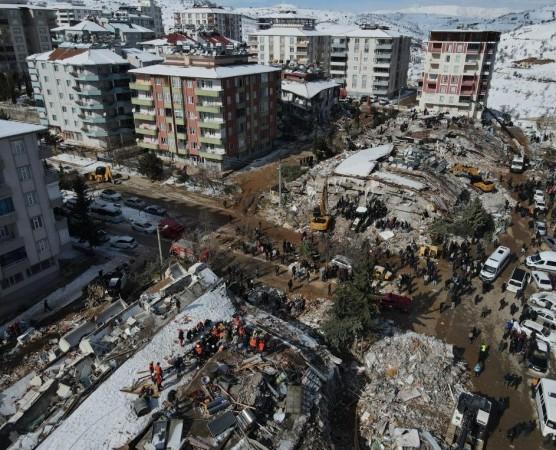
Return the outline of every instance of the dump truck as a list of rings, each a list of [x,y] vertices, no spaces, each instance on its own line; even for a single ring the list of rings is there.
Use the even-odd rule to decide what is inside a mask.
[[[315,209],[313,213],[313,217],[310,222],[309,226],[312,231],[328,231],[331,225],[332,217],[328,214],[327,207],[327,180],[325,180],[320,203],[319,207]]]

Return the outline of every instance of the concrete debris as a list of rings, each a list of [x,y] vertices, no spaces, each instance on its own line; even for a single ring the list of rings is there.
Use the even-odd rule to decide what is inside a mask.
[[[384,337],[371,346],[365,356],[366,371],[370,381],[363,390],[358,405],[360,432],[370,447],[379,442],[384,449],[411,448],[420,448],[418,430],[425,430],[437,437],[443,437],[451,418],[459,394],[470,388],[470,381],[464,363],[455,361],[452,347],[436,338],[418,334],[413,332],[396,332],[390,337]]]

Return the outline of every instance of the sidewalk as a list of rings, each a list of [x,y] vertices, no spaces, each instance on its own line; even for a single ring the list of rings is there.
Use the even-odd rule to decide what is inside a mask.
[[[16,322],[27,322],[31,320],[40,321],[54,314],[63,308],[77,300],[81,297],[83,289],[93,280],[96,278],[101,270],[105,273],[113,270],[125,261],[125,257],[117,257],[110,260],[105,263],[92,266],[86,271],[73,280],[65,286],[55,291],[39,301],[22,313],[8,322],[0,325],[0,334],[3,334],[8,327]],[[45,312],[44,304],[45,299],[50,310]]]

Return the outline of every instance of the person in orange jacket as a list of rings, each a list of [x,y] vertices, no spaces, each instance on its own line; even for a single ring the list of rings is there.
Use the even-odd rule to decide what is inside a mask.
[[[258,342],[257,348],[260,353],[263,353],[265,349],[265,343],[264,339],[260,338]]]
[[[158,361],[154,369],[155,382],[159,391],[162,391],[163,372],[159,362]]]

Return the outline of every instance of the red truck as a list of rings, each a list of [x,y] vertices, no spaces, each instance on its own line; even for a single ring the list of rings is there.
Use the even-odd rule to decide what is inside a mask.
[[[175,220],[171,218],[163,218],[159,224],[160,233],[162,237],[173,240],[179,239],[182,235],[185,229],[185,227],[181,224]]]

